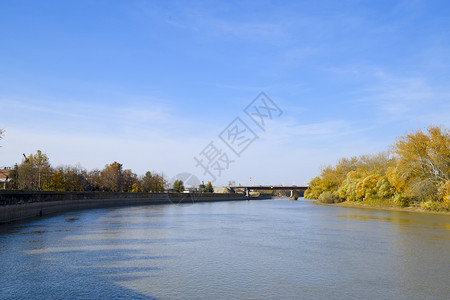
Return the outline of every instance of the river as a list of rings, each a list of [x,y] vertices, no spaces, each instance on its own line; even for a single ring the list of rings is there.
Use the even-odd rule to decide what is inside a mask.
[[[287,199],[272,200],[144,206],[77,211],[25,222],[0,225],[0,299],[232,299],[450,299],[450,215],[440,215],[316,205],[307,200],[291,201]]]

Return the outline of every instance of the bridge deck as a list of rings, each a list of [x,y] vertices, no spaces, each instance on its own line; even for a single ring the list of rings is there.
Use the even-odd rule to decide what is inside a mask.
[[[230,188],[234,190],[237,189],[260,190],[299,190],[304,191],[308,189],[308,186],[230,186]]]

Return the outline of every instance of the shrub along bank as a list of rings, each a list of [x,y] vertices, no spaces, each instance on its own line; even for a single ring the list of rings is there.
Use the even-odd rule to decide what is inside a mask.
[[[305,193],[305,198],[316,199],[322,203],[336,203],[345,202],[360,203],[377,206],[420,207],[427,210],[438,211],[450,211],[450,131],[444,128],[431,126],[424,132],[420,130],[398,138],[391,151],[370,155],[340,159],[336,165],[323,168],[319,176],[310,180],[310,187]]]

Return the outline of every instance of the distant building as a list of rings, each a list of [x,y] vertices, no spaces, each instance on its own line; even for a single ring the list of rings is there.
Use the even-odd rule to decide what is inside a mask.
[[[196,193],[198,192],[198,188],[192,187],[187,187],[184,192],[187,193]]]
[[[213,187],[214,191],[214,193],[230,193],[230,191],[228,187]]]
[[[186,188],[185,186],[185,189],[181,192],[186,193],[194,193],[198,192],[198,189],[196,188],[190,187]],[[170,188],[172,189],[168,189],[167,192],[172,193],[176,193],[178,192],[174,190],[176,189]]]
[[[6,168],[0,169],[0,189],[6,189],[6,185],[9,180],[9,176],[11,171],[11,168],[10,168],[4,167]]]

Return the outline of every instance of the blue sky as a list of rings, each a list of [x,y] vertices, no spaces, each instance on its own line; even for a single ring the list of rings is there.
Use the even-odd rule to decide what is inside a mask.
[[[445,1],[97,1],[0,1],[0,127],[7,131],[0,143],[0,166],[10,166],[21,161],[22,153],[35,153],[38,148],[48,154],[52,165],[79,164],[88,169],[103,168],[105,164],[117,161],[139,174],[149,170],[163,172],[169,178],[181,172],[189,172],[206,181],[211,179],[195,164],[194,158],[212,141],[234,161],[216,180],[215,185],[227,184],[230,179],[247,185],[251,176],[253,184],[303,184],[320,171],[321,166],[335,163],[340,157],[380,152],[389,148],[397,136],[432,125],[450,126],[450,3]],[[259,136],[238,158],[217,137],[236,117],[240,117]],[[283,110],[282,116],[272,119],[262,132],[242,111],[262,90]]]

